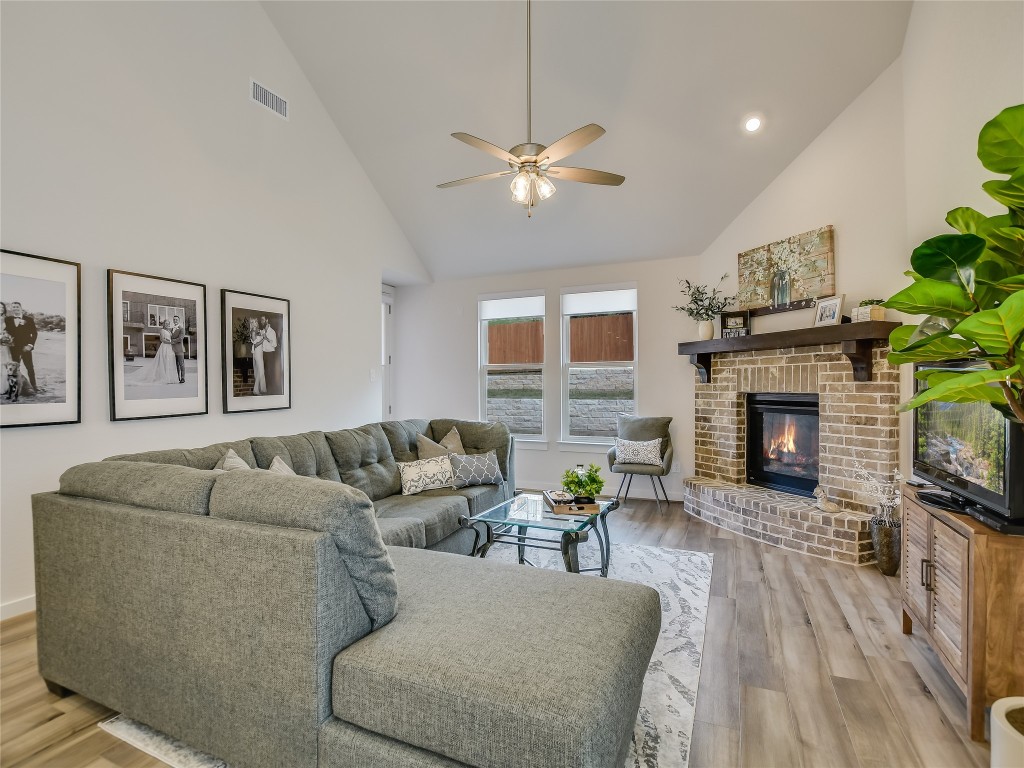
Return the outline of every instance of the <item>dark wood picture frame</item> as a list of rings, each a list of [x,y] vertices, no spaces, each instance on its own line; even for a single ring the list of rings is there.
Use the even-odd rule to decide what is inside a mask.
[[[735,338],[750,335],[750,322],[751,313],[748,309],[738,311],[722,312],[720,316],[721,330],[721,338]]]
[[[9,257],[4,260],[4,267],[10,267],[10,258],[36,260],[43,263],[38,265],[41,272],[53,273],[45,276],[21,274],[16,276],[44,280],[53,277],[59,277],[58,273],[64,271],[61,267],[70,268],[71,272],[65,277],[64,284],[69,287],[74,283],[73,307],[68,307],[69,302],[65,300],[65,368],[64,372],[65,394],[64,403],[10,403],[6,401],[0,407],[0,428],[11,428],[73,424],[81,423],[82,376],[81,327],[81,263],[6,249],[0,249],[0,253]],[[36,420],[46,411],[52,411],[55,418]],[[19,410],[27,407],[33,409],[24,413],[10,414],[12,408]],[[74,365],[74,382],[70,382],[69,363]],[[73,338],[75,347],[71,352],[67,348],[67,340]],[[74,329],[67,328],[73,318]],[[6,376],[7,371],[0,371],[0,375]]]
[[[292,388],[290,300],[266,295],[221,288],[222,397],[224,413],[244,413],[290,409]],[[276,370],[265,371],[265,385],[269,379],[271,390],[280,388],[281,392],[265,392],[261,394],[254,392],[257,374],[254,351],[249,342],[248,370],[244,363],[236,365],[244,356],[236,354],[234,335],[236,323],[232,313],[236,310],[252,313],[249,317],[272,315],[267,327],[273,329],[276,340],[275,349],[269,353],[275,356]],[[249,386],[247,374],[251,374],[254,381],[249,393],[235,394],[235,367],[240,367],[243,378],[243,387]],[[261,352],[264,367],[266,361]],[[245,303],[240,307],[239,300]]]
[[[110,421],[121,421],[201,415],[209,413],[208,330],[205,284],[171,278],[113,269],[107,269],[107,309],[110,400]],[[192,297],[179,299],[185,302],[195,302],[195,340],[189,333],[188,358],[196,360],[196,375],[197,391],[195,397],[151,398],[125,398],[124,362],[134,360],[135,355],[123,345],[125,325],[143,327],[143,337],[154,333],[144,333],[145,323],[135,324],[122,317],[122,295],[115,296],[115,284],[119,279],[135,285],[120,286],[120,291],[129,290],[134,293],[146,294],[144,290],[135,290],[147,287],[165,288],[163,295],[170,297],[174,286],[188,286],[193,293]],[[165,404],[177,402],[196,406],[196,410],[185,410],[184,406],[163,413],[157,405],[147,412],[144,406],[129,405],[137,402],[164,403],[165,412],[171,407]],[[145,340],[141,347],[145,360]],[[189,322],[186,316],[185,327],[189,329]],[[118,374],[118,360],[122,363]]]

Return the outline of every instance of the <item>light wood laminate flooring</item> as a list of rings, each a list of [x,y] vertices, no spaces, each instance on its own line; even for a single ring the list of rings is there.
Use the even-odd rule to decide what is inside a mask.
[[[873,566],[857,568],[781,550],[736,535],[685,515],[679,502],[659,511],[653,501],[630,501],[608,517],[613,541],[712,552],[715,558],[690,766],[816,767],[821,766],[987,768],[989,760],[987,745],[969,741],[962,698],[932,652],[918,637],[901,635],[897,580],[884,578]],[[66,768],[157,768],[163,764],[100,730],[96,725],[110,711],[77,695],[62,700],[49,693],[37,672],[34,614],[5,621],[0,634],[0,764],[5,768],[47,766]]]

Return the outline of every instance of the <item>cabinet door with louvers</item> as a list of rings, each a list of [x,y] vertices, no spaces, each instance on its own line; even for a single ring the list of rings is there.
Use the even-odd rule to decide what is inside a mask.
[[[936,647],[965,681],[967,676],[967,639],[969,591],[968,587],[969,545],[968,539],[936,519],[932,524],[932,575],[930,583],[932,593],[931,624],[931,633]]]
[[[925,585],[927,581],[929,560],[930,539],[929,528],[931,517],[925,510],[906,499],[904,503],[902,570],[903,590],[908,604],[921,622],[930,623],[930,617],[928,600],[929,594]]]

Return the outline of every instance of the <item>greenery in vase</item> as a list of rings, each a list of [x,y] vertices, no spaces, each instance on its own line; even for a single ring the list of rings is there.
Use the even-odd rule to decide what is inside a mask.
[[[687,302],[685,306],[673,306],[676,311],[684,312],[695,321],[709,321],[724,311],[736,301],[736,296],[728,296],[718,290],[729,275],[724,274],[715,288],[704,285],[697,285],[688,280],[680,280],[679,283],[684,286],[680,291]]]
[[[247,318],[241,317],[235,325],[233,331],[233,342],[247,344],[251,341],[250,334],[250,329],[248,323]]]
[[[859,306],[863,307],[870,306],[883,305],[886,301],[883,299],[866,299],[859,302]]]
[[[925,316],[918,325],[904,325],[891,332],[889,361],[894,364],[961,359],[977,359],[978,365],[960,370],[922,370],[918,374],[928,386],[900,408],[907,411],[931,401],[988,403],[1010,419],[1024,423],[1024,103],[1005,109],[982,128],[978,141],[978,157],[985,169],[1008,177],[987,181],[981,186],[994,200],[1007,207],[1008,213],[990,217],[966,206],[949,211],[945,221],[960,234],[943,234],[923,242],[911,255],[912,270],[906,273],[914,282],[887,300],[884,306],[909,314]]]
[[[562,479],[563,490],[576,496],[589,497],[596,497],[602,490],[604,486],[604,481],[600,474],[600,467],[592,462],[587,469],[581,473],[576,468],[566,470]]]

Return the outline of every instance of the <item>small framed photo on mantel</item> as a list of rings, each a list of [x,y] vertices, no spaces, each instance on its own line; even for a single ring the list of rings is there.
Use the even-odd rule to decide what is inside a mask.
[[[111,420],[115,421],[206,414],[208,410],[206,287],[201,284],[110,269],[108,273],[108,306]]]
[[[0,259],[0,405],[0,426],[6,428],[81,423],[81,336],[80,331],[81,267],[79,263],[2,249]]]
[[[745,310],[744,311],[724,312],[720,314],[721,324],[722,338],[735,338],[750,335],[750,312]]]
[[[815,314],[814,327],[836,325],[840,324],[842,320],[842,305],[846,295],[839,295],[828,298],[818,300],[815,307]]]
[[[222,347],[223,351],[222,372],[224,407],[225,413],[234,413],[286,409],[291,408],[290,311],[289,300],[250,293],[222,289]]]

